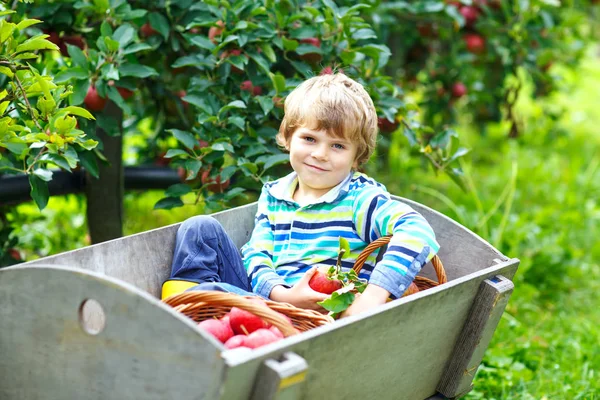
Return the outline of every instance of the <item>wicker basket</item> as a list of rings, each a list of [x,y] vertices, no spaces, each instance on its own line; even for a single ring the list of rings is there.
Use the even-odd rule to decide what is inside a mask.
[[[413,282],[403,295],[403,297],[414,293],[434,287],[447,282],[447,278],[445,270],[441,261],[437,255],[432,258],[431,262],[436,273],[438,282],[432,280],[421,276],[416,276]],[[392,236],[384,236],[370,243],[362,252],[358,257],[352,269],[358,274],[362,268],[366,260],[374,250],[388,244]]]
[[[230,311],[232,307],[237,307],[253,314],[276,327],[287,337],[333,322],[332,318],[314,311],[298,308],[290,304],[261,299],[267,304],[267,308],[249,300],[258,298],[253,296],[242,296],[230,293],[215,291],[190,291],[171,296],[162,301],[197,322],[212,318],[221,318]],[[283,314],[291,319],[292,324],[285,318],[277,313]]]

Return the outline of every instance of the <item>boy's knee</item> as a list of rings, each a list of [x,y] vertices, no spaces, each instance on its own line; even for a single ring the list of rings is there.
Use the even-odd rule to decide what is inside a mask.
[[[202,234],[211,234],[211,236],[215,236],[224,231],[222,226],[214,217],[204,215],[200,215],[189,218],[182,223],[179,229],[185,231],[190,230],[198,232]]]

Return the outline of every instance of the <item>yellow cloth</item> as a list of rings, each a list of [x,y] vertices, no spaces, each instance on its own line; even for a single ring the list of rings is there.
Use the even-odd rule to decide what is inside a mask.
[[[198,285],[198,283],[189,281],[181,280],[168,280],[163,283],[162,287],[162,291],[161,298],[163,300],[175,294],[179,294],[192,287]]]

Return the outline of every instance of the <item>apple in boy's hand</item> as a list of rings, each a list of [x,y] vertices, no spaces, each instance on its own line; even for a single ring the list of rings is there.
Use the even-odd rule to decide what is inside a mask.
[[[245,346],[253,349],[281,340],[275,333],[268,329],[259,329],[255,331],[248,335],[245,339]]]
[[[213,319],[206,319],[208,320],[201,321],[198,325],[198,327],[206,331],[212,335],[223,344],[225,342],[233,336],[233,332],[230,326],[221,320]]]
[[[235,334],[249,334],[259,329],[268,329],[271,325],[262,320],[261,318],[249,312],[233,306],[229,314],[231,328]],[[266,306],[264,302],[258,299],[253,299],[252,302]]]
[[[342,284],[340,281],[329,279],[327,273],[320,269],[314,273],[309,282],[309,286],[314,290],[318,292],[326,294],[330,294],[339,289],[342,288]]]
[[[247,347],[245,344],[247,336],[242,334],[240,335],[236,335],[232,337],[224,343],[224,347],[228,349],[231,349],[241,347]]]

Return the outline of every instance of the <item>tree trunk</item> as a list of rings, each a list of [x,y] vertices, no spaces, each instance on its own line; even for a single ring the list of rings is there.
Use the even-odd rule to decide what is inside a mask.
[[[96,134],[103,144],[103,153],[109,163],[99,161],[99,179],[94,178],[88,173],[86,177],[87,214],[88,230],[93,244],[117,238],[122,236],[123,214],[124,174],[122,159],[122,110],[109,100],[105,109],[105,116],[116,120],[119,131],[117,136],[110,135],[98,126],[96,130]]]

